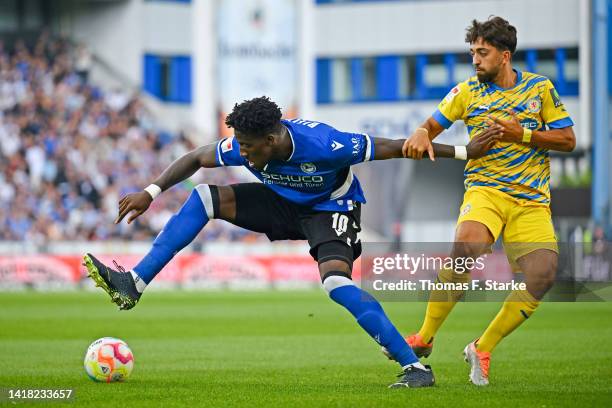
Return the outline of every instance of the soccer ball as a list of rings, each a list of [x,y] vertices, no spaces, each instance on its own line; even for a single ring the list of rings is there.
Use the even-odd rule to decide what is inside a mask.
[[[87,375],[93,380],[99,382],[107,382],[124,381],[129,377],[132,371],[134,362],[133,354],[127,344],[123,341],[119,339],[110,337],[105,337],[94,341],[88,348],[84,360],[84,365]]]

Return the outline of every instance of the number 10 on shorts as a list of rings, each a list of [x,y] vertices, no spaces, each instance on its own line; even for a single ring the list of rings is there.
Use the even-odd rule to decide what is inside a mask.
[[[339,236],[346,232],[347,230],[349,219],[346,215],[337,212],[332,215],[332,227],[335,231],[338,236]]]

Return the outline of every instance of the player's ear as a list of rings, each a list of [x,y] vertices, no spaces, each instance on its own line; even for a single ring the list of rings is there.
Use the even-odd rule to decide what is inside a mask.
[[[266,135],[266,144],[270,146],[278,143],[278,136],[273,133],[271,133]]]
[[[510,63],[512,54],[511,53],[509,50],[505,50],[502,55],[503,57],[503,61],[506,63]]]

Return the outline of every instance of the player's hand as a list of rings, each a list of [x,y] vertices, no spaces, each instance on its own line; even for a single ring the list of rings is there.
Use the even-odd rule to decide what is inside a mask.
[[[488,118],[488,123],[489,127],[494,128],[501,132],[501,140],[507,142],[518,143],[522,143],[523,133],[523,128],[521,125],[519,120],[516,115],[513,111],[509,110],[508,112],[512,117],[508,120],[504,120],[496,117],[490,116]]]
[[[501,134],[498,128],[492,127],[486,129],[472,138],[466,147],[468,159],[476,159],[481,157],[485,155],[498,140],[499,142],[502,138]]]
[[[117,224],[127,215],[132,212],[131,216],[127,219],[129,224],[148,209],[153,200],[150,194],[145,191],[134,193],[132,193],[125,196],[119,201],[119,210],[118,215],[114,223]]]
[[[402,149],[402,153],[405,158],[411,158],[415,160],[419,160],[423,158],[424,153],[427,152],[430,160],[435,161],[434,154],[434,150],[430,139],[425,129],[419,128],[404,142]]]

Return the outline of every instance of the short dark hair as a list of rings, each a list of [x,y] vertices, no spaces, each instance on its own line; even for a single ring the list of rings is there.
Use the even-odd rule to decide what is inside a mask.
[[[515,53],[517,41],[517,31],[515,27],[511,25],[507,20],[497,16],[490,16],[488,20],[480,22],[475,19],[472,21],[472,25],[466,29],[466,34],[465,41],[471,44],[477,41],[478,38],[482,38],[486,42],[490,44],[501,51],[509,50],[511,54]]]
[[[280,127],[280,120],[282,116],[281,110],[276,103],[272,101],[266,96],[262,96],[257,98],[246,100],[239,104],[235,104],[233,110],[226,118],[225,123],[228,127],[233,128],[237,131],[252,136],[263,136],[277,131]]]

